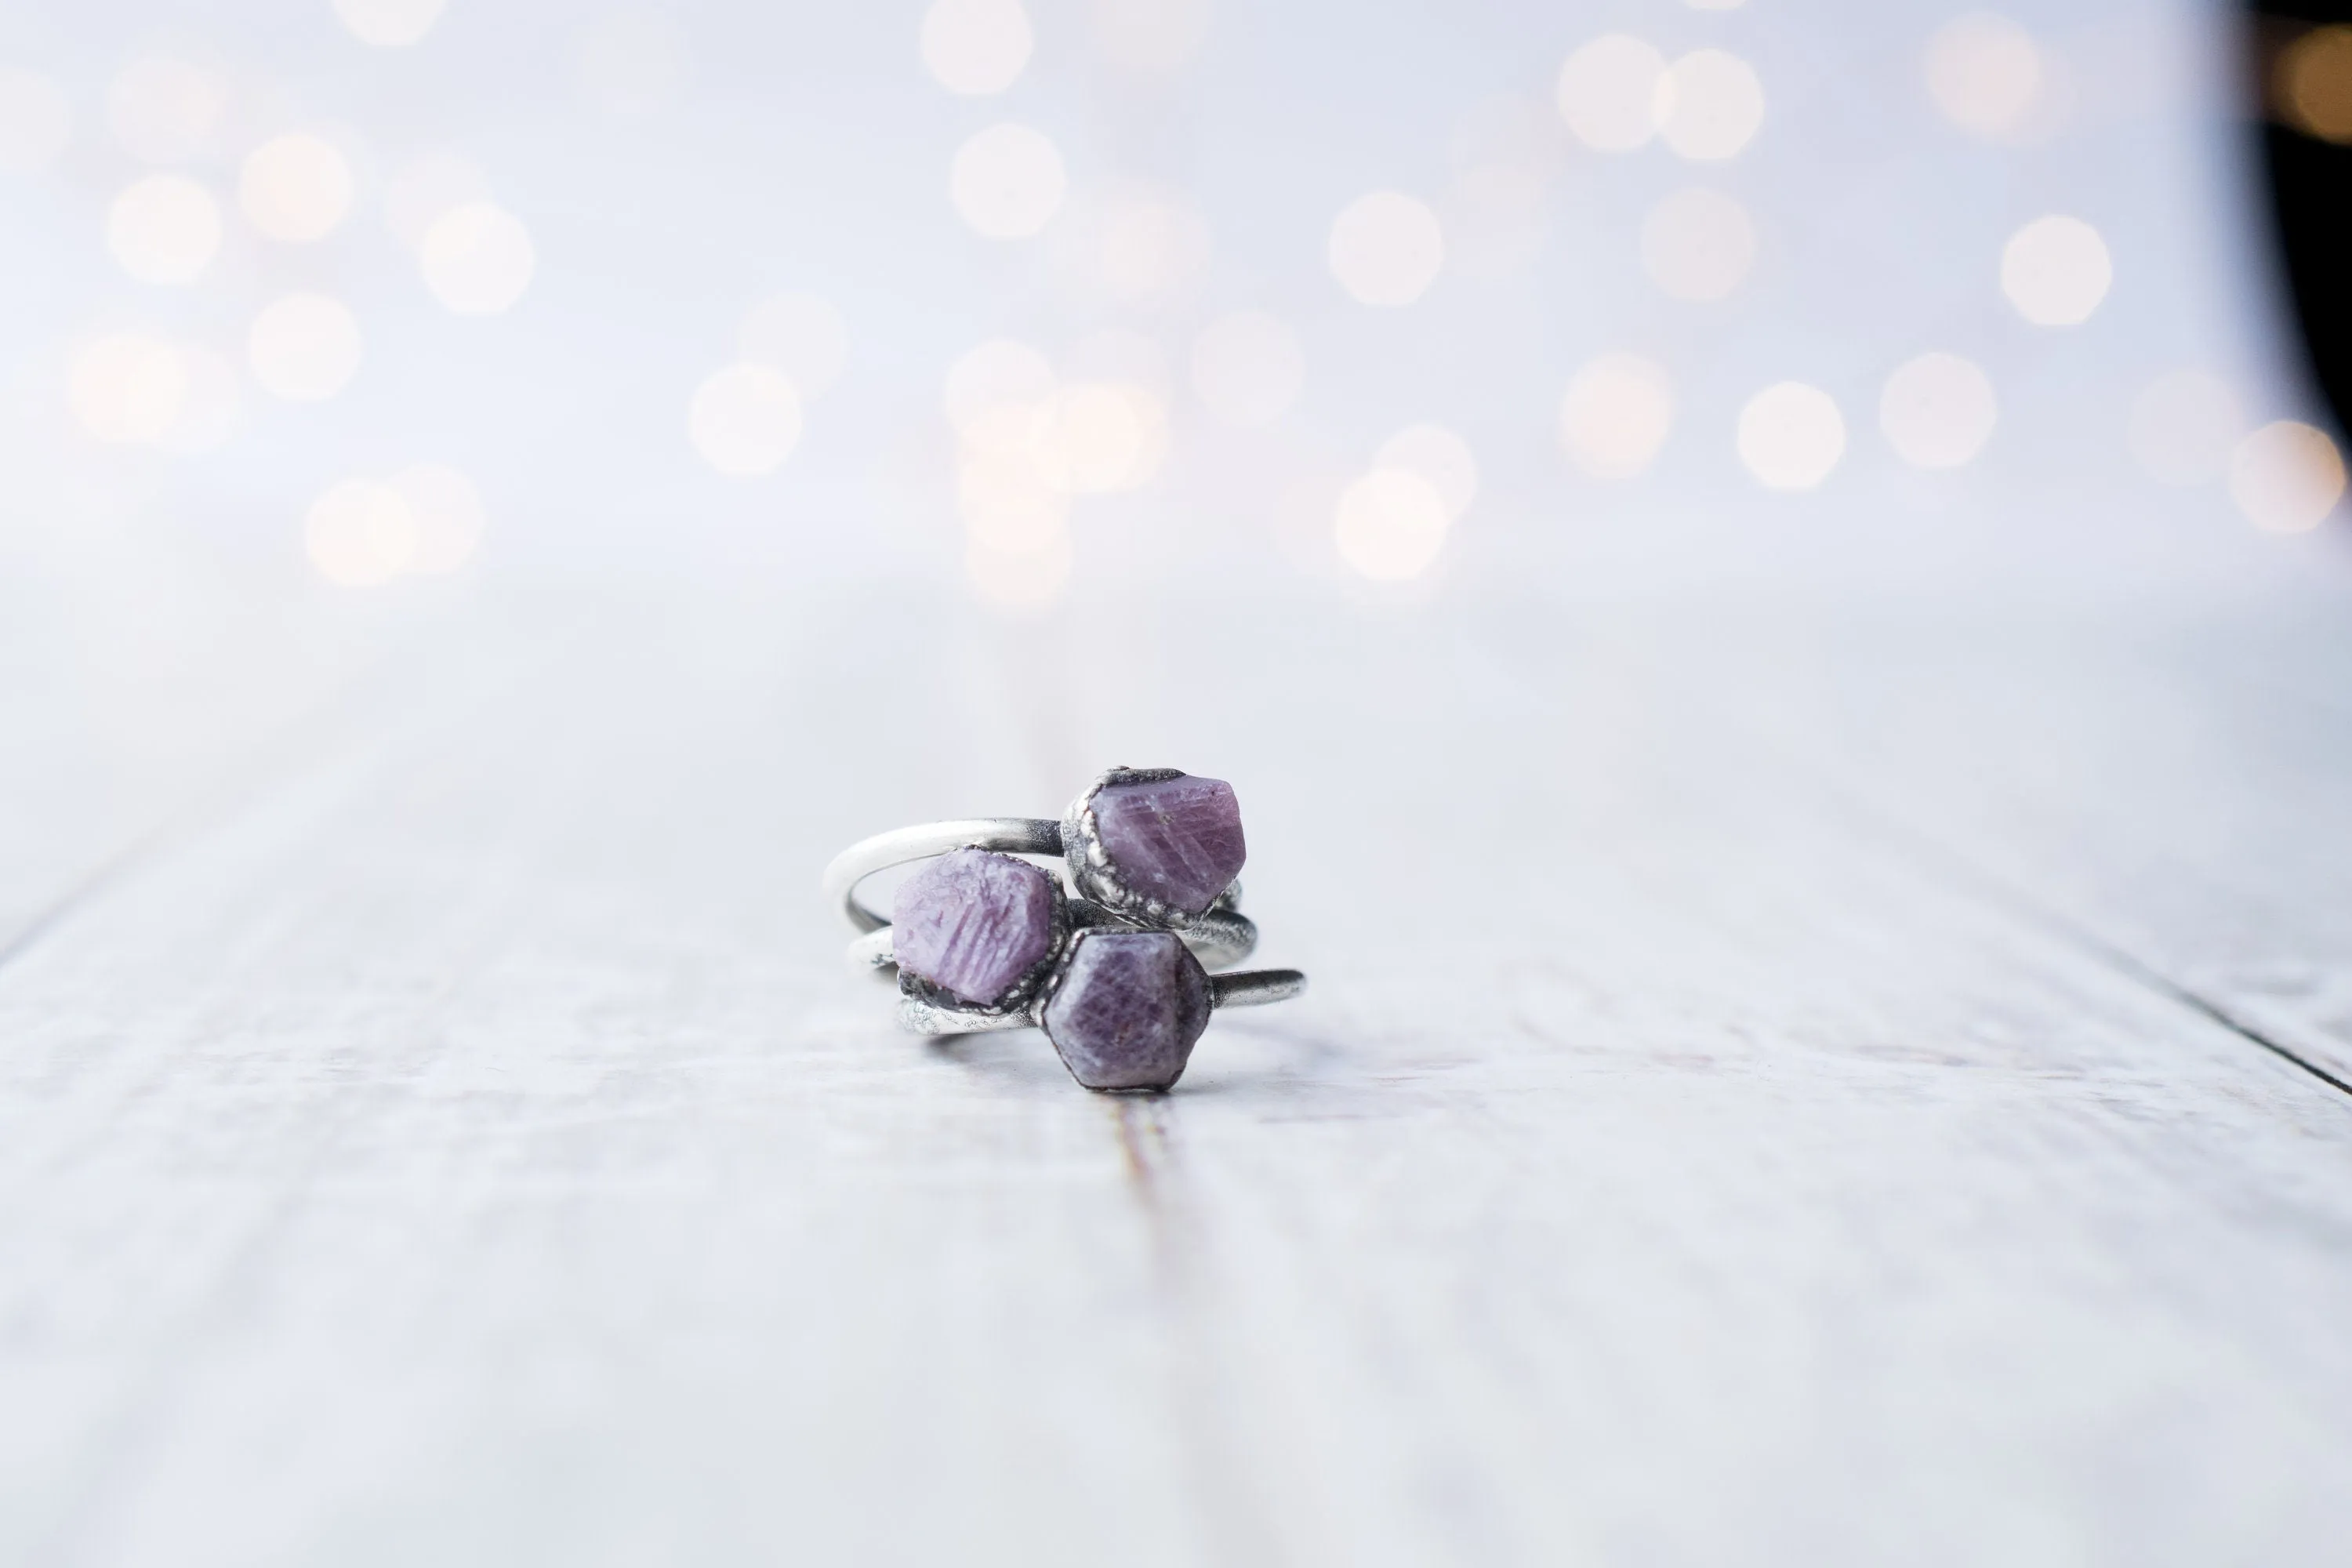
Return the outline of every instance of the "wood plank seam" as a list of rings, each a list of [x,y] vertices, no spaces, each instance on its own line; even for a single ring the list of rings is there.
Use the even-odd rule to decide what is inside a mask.
[[[2190,1010],[2298,1068],[2339,1093],[2352,1098],[2352,1084],[2187,984],[2175,978],[1971,858],[1965,850],[1890,809],[1823,778],[1822,784],[1866,826],[1930,875],[1949,879],[1954,889],[2043,931],[2109,971]]]

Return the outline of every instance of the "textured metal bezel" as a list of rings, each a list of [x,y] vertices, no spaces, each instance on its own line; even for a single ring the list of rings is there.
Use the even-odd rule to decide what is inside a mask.
[[[1066,858],[1075,889],[1120,919],[1142,928],[1190,931],[1210,913],[1234,908],[1238,901],[1239,879],[1231,883],[1198,915],[1130,889],[1119,878],[1115,860],[1102,840],[1092,802],[1098,792],[1108,785],[1160,783],[1188,776],[1182,769],[1113,767],[1104,771],[1066,810],[1062,826]]]

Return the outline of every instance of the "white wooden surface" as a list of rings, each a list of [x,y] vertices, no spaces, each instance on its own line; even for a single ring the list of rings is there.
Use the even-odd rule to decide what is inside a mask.
[[[2312,1071],[2352,1077],[2352,621],[2319,610],[1731,617],[1527,602],[1465,615],[1195,601],[1122,618],[1150,653],[1068,670],[1084,615],[1029,625],[853,595],[821,604],[482,605],[187,703],[176,744],[108,745],[104,698],[20,678],[0,967],[0,1561],[31,1564],[2334,1563],[2352,1521],[2352,1100]],[[849,837],[931,815],[1046,811],[1113,761],[1181,765],[1235,781],[1251,826],[1250,906],[1316,987],[1301,1005],[1219,1019],[1178,1094],[1147,1102],[1078,1092],[1034,1035],[926,1046],[891,1032],[885,998],[843,971],[815,871]]]

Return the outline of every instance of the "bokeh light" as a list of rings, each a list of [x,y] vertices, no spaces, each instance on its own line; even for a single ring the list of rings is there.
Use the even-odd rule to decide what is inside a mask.
[[[2127,428],[2128,446],[2136,460],[2157,481],[2172,486],[2187,486],[2212,481],[2228,470],[2231,453],[2245,432],[2247,421],[2240,396],[2229,383],[2207,372],[2190,369],[2168,373],[2147,384],[2132,402]]]
[[[1207,268],[1212,245],[1206,220],[1189,201],[1169,193],[1131,188],[1111,197],[1102,216],[1097,249],[1100,275],[1111,296],[1123,304],[1139,305],[1162,300],[1180,293]]]
[[[805,292],[786,292],[768,298],[748,313],[737,335],[738,356],[742,362],[768,364],[782,372],[803,399],[819,395],[835,382],[846,363],[849,349],[849,329],[840,311],[824,298]]]
[[[1818,487],[1836,467],[1845,448],[1845,425],[1834,400],[1824,391],[1802,383],[1783,381],[1761,391],[1748,400],[1738,416],[1735,446],[1742,463],[1763,487],[1777,491],[1800,491]]]
[[[80,346],[68,357],[68,403],[78,423],[95,438],[111,444],[150,446],[192,457],[216,449],[235,434],[242,413],[236,372],[224,356],[200,344],[175,344],[141,332],[109,333]]]
[[[1139,331],[1116,328],[1094,332],[1072,344],[1063,356],[1059,387],[1032,408],[1024,451],[1046,483],[1076,493],[1097,493],[1138,488],[1155,475],[1171,448],[1166,355],[1157,340]]]
[[[575,38],[572,60],[572,82],[583,101],[594,110],[619,120],[644,119],[670,106],[683,96],[692,73],[692,56],[685,35],[676,21],[658,10],[631,8],[614,11],[590,23]]]
[[[448,209],[431,222],[418,248],[419,266],[429,291],[444,307],[458,314],[483,315],[501,312],[513,305],[528,287],[536,267],[536,252],[527,228],[515,216],[489,202],[471,202]]]
[[[1165,449],[1164,412],[1148,388],[1115,383],[1084,382],[1060,387],[1036,406],[1030,422],[1029,454],[1039,476],[1048,487],[1070,494],[1096,494],[1133,488],[1149,478]]]
[[[185,59],[147,56],[127,64],[110,82],[106,97],[106,119],[110,132],[128,154],[146,163],[176,163],[200,158],[211,151],[228,106],[228,89],[217,73]]]
[[[1264,311],[1245,310],[1227,314],[1202,331],[1192,343],[1190,363],[1192,387],[1204,408],[1219,423],[1246,427],[1275,424],[1294,406],[1303,391],[1306,370],[1304,355],[1296,334],[1280,320]]]
[[[1879,413],[1882,431],[1900,458],[1926,468],[1956,468],[1974,459],[1990,439],[1998,419],[1997,399],[1990,378],[1980,367],[1962,357],[1946,353],[1928,353],[1905,363],[1889,376],[1882,391]]]
[[[1206,37],[1212,20],[1211,0],[1089,0],[1092,42],[1106,60],[1116,66],[1141,73],[1168,73],[1182,68],[1195,58]]]
[[[1010,551],[998,548],[977,537],[968,540],[964,557],[967,574],[977,597],[994,607],[1013,611],[1036,611],[1049,606],[1059,599],[1073,572],[1073,552],[1067,537],[1058,533],[1035,549]]]
[[[2113,279],[2112,262],[2105,241],[2090,224],[2071,216],[2052,215],[2035,220],[2018,230],[2005,245],[2000,262],[2000,287],[2012,306],[2029,321],[2046,326],[2077,325],[2089,319],[2105,297]]]
[[[331,583],[350,587],[373,586],[391,582],[411,567],[420,543],[415,518],[405,499],[394,486],[378,479],[351,479],[336,483],[318,497],[305,517],[304,536],[308,553],[315,568]]]
[[[1091,332],[1073,342],[1063,353],[1059,366],[1065,381],[1086,380],[1128,384],[1159,395],[1170,386],[1168,355],[1156,336],[1131,328],[1113,327]]]
[[[1973,135],[1991,141],[2011,140],[2026,130],[2034,117],[2047,74],[2041,48],[2023,26],[2003,16],[1973,12],[1948,22],[1931,37],[1925,57],[1926,83],[1932,101],[1948,121]]]
[[[350,479],[335,484],[319,497],[306,514],[304,531],[308,553],[320,574],[340,586],[378,586],[401,575],[415,559],[417,540],[415,521],[404,499],[389,484],[371,479]]]
[[[406,47],[419,42],[432,28],[444,8],[446,0],[333,0],[334,9],[351,33],[366,45],[387,47]]]
[[[1024,125],[1005,121],[973,134],[957,150],[950,167],[950,195],[956,211],[976,233],[993,239],[1015,239],[1033,236],[1044,229],[1062,207],[1067,183],[1062,158],[1053,141],[1042,132]]]
[[[1030,450],[1038,474],[1053,489],[1072,494],[1108,492],[1126,486],[1143,460],[1146,449],[1146,426],[1136,402],[1116,385],[1087,383],[1060,388],[1039,405],[1031,420]]]
[[[2284,419],[2260,427],[2236,445],[2229,464],[2229,488],[2231,498],[2249,520],[2266,531],[2287,533],[2306,531],[2315,527],[2335,510],[2346,489],[2346,468],[2333,438],[2312,425]]]
[[[324,294],[304,291],[286,296],[265,307],[255,318],[247,336],[247,362],[257,383],[275,395],[294,401],[319,401],[333,396],[355,375],[362,358],[362,340],[355,316],[343,303]]]
[[[48,168],[64,152],[72,139],[72,110],[65,89],[45,75],[11,66],[0,66],[0,173],[32,174]]]
[[[968,447],[958,463],[957,510],[972,536],[996,550],[1016,554],[1045,548],[1060,538],[1072,505],[1070,492],[1048,484],[1024,448]]]
[[[936,0],[922,17],[919,37],[921,59],[933,79],[949,91],[968,97],[1003,93],[1019,78],[1033,52],[1034,39],[1029,17],[1019,0]]]
[[[701,384],[689,401],[688,432],[695,449],[719,473],[738,478],[756,477],[773,471],[788,458],[797,444],[802,429],[802,404],[794,386],[781,372],[765,364],[738,363],[718,372]]]
[[[181,355],[172,345],[142,333],[120,332],[104,335],[82,346],[69,360],[68,390],[69,405],[83,428],[100,441],[115,444],[159,443],[180,419],[188,393],[188,374]]]
[[[1666,371],[1653,361],[1632,353],[1613,352],[1596,356],[1575,374],[1563,397],[1559,416],[1559,436],[1570,458],[1583,473],[1602,479],[1628,479],[1644,471],[1655,458],[1671,431],[1675,411],[1673,384]]]
[[[1576,138],[1593,149],[1607,152],[1630,152],[1646,143],[1658,131],[1664,93],[1665,60],[1653,46],[1626,35],[1611,34],[1593,39],[1572,53],[1563,64],[1557,82],[1557,102],[1562,117]]]
[[[278,137],[255,149],[244,161],[238,176],[238,205],[249,223],[267,238],[293,243],[317,241],[334,230],[349,213],[353,198],[353,180],[348,163],[332,144],[316,134],[297,132]]]
[[[1478,489],[1478,466],[1469,444],[1455,432],[1433,423],[1421,423],[1405,427],[1388,438],[1376,451],[1373,461],[1374,470],[1393,469],[1418,474],[1436,490],[1443,501],[1447,522],[1458,521],[1469,508]]]
[[[1379,581],[1402,581],[1421,574],[1441,553],[1448,527],[1444,498],[1425,476],[1407,469],[1381,468],[1358,478],[1341,491],[1336,510],[1334,538],[1340,557],[1363,576]]]
[[[1003,452],[1025,452],[1034,411],[1053,393],[1059,380],[1049,360],[1036,348],[1014,339],[998,338],[979,344],[951,365],[943,383],[943,408],[950,422],[964,443]]]
[[[383,195],[383,220],[396,237],[412,251],[420,250],[434,223],[452,209],[493,199],[489,180],[478,164],[462,153],[446,150],[412,158],[395,168],[386,182]]]
[[[219,205],[205,186],[184,175],[156,174],[141,177],[116,196],[108,212],[107,237],[110,250],[125,271],[142,283],[182,286],[194,281],[217,252],[224,234]]]
[[[1312,475],[1311,573],[1426,577],[1449,534],[1543,456],[1522,370],[1549,360],[1559,437],[1572,468],[1595,481],[1675,475],[1607,505],[1680,507],[1725,482],[1803,490],[1832,478],[1871,416],[1900,463],[1932,471],[1973,468],[1966,485],[1903,486],[1946,506],[2130,455],[2209,521],[2225,479],[2237,504],[2267,529],[2311,527],[2334,462],[2326,423],[2265,426],[2244,412],[2294,413],[2272,359],[2236,352],[2197,314],[2210,269],[2128,181],[2105,181],[2108,133],[2154,133],[2201,82],[2147,37],[1967,0],[1822,54],[1812,22],[1688,0],[1641,22],[1629,11],[1570,21],[1510,70],[1440,53],[1378,59],[1400,37],[1366,24],[1381,71],[1303,143],[1247,151],[1211,125],[1265,56],[1205,0],[926,0],[875,25],[844,68],[881,71],[868,107],[743,88],[745,38],[669,0],[608,0],[556,19],[534,39],[512,121],[465,109],[502,33],[471,7],[436,32],[446,0],[330,0],[283,48],[174,24],[0,68],[0,166],[54,175],[9,193],[86,258],[102,205],[105,246],[142,294],[105,264],[74,276],[74,249],[32,258],[25,392],[114,450],[65,442],[65,458],[141,483],[245,482],[289,438],[310,451],[398,451],[407,402],[479,431],[482,461],[579,483],[597,462],[765,475],[799,458],[813,489],[888,473],[882,506],[954,502],[953,551],[992,602],[1048,603],[1066,592],[1075,549],[1108,580],[1237,546],[1233,528],[1182,530],[1186,509],[1245,505]],[[2304,132],[2352,141],[2352,28],[2284,24],[2263,36],[2271,110]],[[609,362],[616,377],[669,388],[650,446],[628,438],[624,397],[559,400],[601,435],[573,466],[531,454],[561,420],[521,391],[541,370]],[[948,431],[905,428],[908,376],[930,375],[994,323],[1031,335],[982,343],[946,373]],[[352,214],[380,197],[427,291],[382,292],[401,253]],[[435,558],[426,501],[376,468],[415,537],[395,576]],[[150,453],[202,453],[256,419],[250,453],[208,475]],[[1971,149],[1960,135],[2015,148],[2078,108],[2079,132],[2044,156]],[[550,159],[596,143],[621,184],[569,182]],[[486,333],[417,318],[509,311],[536,288],[531,318]],[[665,372],[654,361],[741,310],[733,335]],[[854,530],[807,547],[855,570],[877,545]],[[1978,292],[1916,272],[1913,250],[1978,268]],[[2247,404],[2205,372],[2157,370],[2202,357],[2242,368]],[[728,172],[744,146],[775,153],[772,188]],[[692,112],[621,132],[579,111],[643,117],[690,100]],[[1499,543],[1481,571],[1515,557],[1522,519],[1488,517]],[[2098,331],[2056,343],[1999,318]],[[1444,77],[1448,96],[1408,116],[1398,104]],[[937,247],[949,228],[1025,245]],[[1661,143],[1673,164],[1607,158]]]
[[[942,401],[960,439],[956,500],[976,552],[970,563],[983,597],[1001,604],[1041,604],[1056,593],[1068,570],[1066,528],[1072,496],[1130,488],[1148,478],[1167,449],[1166,413],[1154,388],[1162,377],[1157,345],[1137,334],[1108,331],[1077,344],[1069,355],[1071,378],[1061,377],[1038,350],[1013,339],[991,339],[961,357],[947,374]]]
[[[2308,134],[2336,143],[2352,142],[2352,26],[2335,25],[2313,28],[2301,35],[2280,55],[2274,96],[2295,125]]]
[[[404,569],[417,574],[446,574],[457,571],[472,558],[486,530],[486,510],[476,487],[461,471],[442,463],[425,463],[410,466],[394,476],[389,486],[407,508],[414,540]]]
[[[333,485],[316,500],[305,516],[305,546],[315,569],[331,583],[350,587],[379,586],[408,574],[445,574],[457,571],[471,559],[486,529],[485,510],[476,488],[462,472],[441,463],[421,463],[406,468],[387,479],[352,477]]]
[[[1696,302],[1713,302],[1727,298],[1748,276],[1759,248],[1756,231],[1746,207],[1730,196],[1709,189],[1690,189],[1670,195],[1654,205],[1643,222],[1639,243],[1645,271],[1661,290],[1672,298]]]
[[[1377,191],[1357,198],[1337,216],[1329,232],[1326,256],[1332,274],[1349,295],[1364,304],[1397,308],[1416,301],[1434,281],[1445,259],[1444,236],[1437,216],[1423,203],[1396,191]]]
[[[1765,113],[1765,97],[1756,71],[1743,60],[1722,49],[1706,48],[1681,57],[1659,79],[1655,93],[1657,132],[1675,153],[1693,161],[1720,161],[1734,157],[1748,146],[1761,126]]]
[[[197,456],[218,449],[232,438],[241,423],[243,410],[240,382],[236,366],[227,356],[205,345],[183,343],[173,348],[178,361],[182,390],[177,416],[155,441],[163,449],[184,456]]]

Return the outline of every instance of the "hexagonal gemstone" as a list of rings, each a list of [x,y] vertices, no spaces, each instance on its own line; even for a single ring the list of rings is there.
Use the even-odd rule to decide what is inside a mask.
[[[1043,1015],[1044,1029],[1076,1079],[1091,1089],[1166,1089],[1179,1079],[1211,1014],[1211,984],[1205,972],[1178,937],[1169,932],[1093,930],[1078,936],[1066,971]]]
[[[1009,856],[966,848],[938,857],[898,888],[892,909],[893,945],[900,969],[943,988],[965,1002],[986,1006],[998,1001],[1048,953],[1053,939],[1053,889],[1051,879],[1038,868]]]
[[[1181,774],[1163,781],[1112,784],[1097,790],[1089,801],[1101,841],[1119,881],[1132,892],[1158,900],[1187,913],[1201,914],[1234,880],[1244,864],[1245,847],[1237,802],[1231,785],[1223,781]]]

